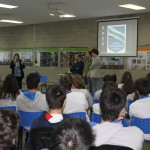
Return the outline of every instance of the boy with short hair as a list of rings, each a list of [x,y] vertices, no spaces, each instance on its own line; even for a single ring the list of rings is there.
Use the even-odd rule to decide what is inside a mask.
[[[126,97],[125,93],[120,89],[116,88],[117,89],[110,89],[103,92],[102,93],[100,98],[101,100],[100,107],[102,114],[102,122],[99,124],[93,127],[94,132],[95,130],[96,137],[95,146],[98,146],[106,144],[110,145],[114,145],[123,146],[129,147],[135,150],[141,150],[142,148],[144,137],[143,138],[143,133],[139,128],[135,127],[123,127],[122,124],[121,120],[123,119],[125,115]]]

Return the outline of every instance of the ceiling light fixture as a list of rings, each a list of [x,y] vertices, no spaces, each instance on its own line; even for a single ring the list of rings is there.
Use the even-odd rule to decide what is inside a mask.
[[[64,18],[62,17],[67,18],[77,17],[75,15],[67,14],[63,14],[65,15],[60,15],[60,18]]]
[[[132,4],[122,4],[124,5],[119,5],[119,7],[122,7],[131,9],[136,10],[142,10],[147,8],[140,6]]]
[[[12,23],[21,24],[24,22],[12,20],[0,20],[0,22]]]
[[[0,7],[5,8],[14,9],[12,8],[17,8],[18,6],[11,5],[3,4],[0,3]]]

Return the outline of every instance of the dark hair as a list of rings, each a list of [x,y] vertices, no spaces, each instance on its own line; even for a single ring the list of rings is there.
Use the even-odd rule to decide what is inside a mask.
[[[17,53],[15,53],[13,57],[18,56],[18,60],[20,57],[18,53]]]
[[[129,71],[125,71],[127,72],[123,72],[125,73],[123,74],[121,83],[123,83],[122,89],[127,95],[133,93],[134,90],[133,85],[133,81],[131,73]]]
[[[66,119],[66,120],[62,122],[55,128],[53,134],[52,132],[51,142],[52,144],[50,149],[53,150],[89,150],[94,141],[94,136],[91,128],[87,121],[77,117],[75,118]]]
[[[102,114],[103,120],[106,121],[113,121],[117,119],[122,109],[125,107],[126,103],[126,98],[125,94],[122,90],[117,88],[115,89],[111,88],[113,89],[106,90],[102,92],[100,98],[101,102],[100,103],[100,107]]]
[[[60,85],[64,87],[66,91],[68,90],[72,90],[71,89],[73,83],[73,79],[71,75],[70,74],[66,74],[66,75],[61,76],[60,81]]]
[[[16,138],[18,131],[20,123],[19,115],[14,111],[9,109],[0,109],[0,148],[2,144],[4,148],[3,148],[4,150],[7,146],[9,150],[9,146],[10,147],[14,144],[13,141]]]
[[[16,100],[16,98],[19,94],[19,86],[17,80],[15,76],[11,74],[8,74],[5,79],[0,90],[0,100],[3,99],[10,99],[13,100],[11,101]]]
[[[27,88],[30,89],[37,89],[38,87],[38,85],[40,81],[40,76],[36,73],[31,73],[29,74],[28,74],[26,78]]]
[[[92,52],[90,51],[88,51],[88,53],[92,58]]]
[[[107,90],[111,88],[118,88],[118,86],[116,82],[111,81],[107,81],[103,84],[102,91],[103,91]]]
[[[116,82],[117,78],[115,73],[114,75],[105,75],[103,79],[103,82],[110,81]]]
[[[91,52],[96,54],[97,56],[99,54],[98,50],[96,48],[92,48],[91,51]]]
[[[147,73],[146,78],[149,79],[150,79],[150,73]]]
[[[64,102],[66,98],[66,92],[64,88],[59,86],[60,85],[53,85],[49,86],[49,87],[46,92],[46,100],[48,104],[50,109],[59,109],[63,107]]]
[[[134,89],[138,91],[140,95],[148,95],[150,92],[150,80],[145,78],[139,78],[141,79],[137,79],[134,83]]]
[[[81,59],[82,58],[81,54],[77,53],[74,55],[76,55]]]
[[[81,76],[81,75],[76,74],[74,75],[73,76],[73,84],[76,88],[81,89],[85,89],[85,87],[86,89],[85,84]]]

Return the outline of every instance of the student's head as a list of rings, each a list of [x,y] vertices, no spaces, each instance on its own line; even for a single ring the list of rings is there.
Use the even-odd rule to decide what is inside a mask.
[[[17,135],[20,123],[20,120],[18,115],[15,111],[8,109],[0,109],[0,148],[1,150],[6,149],[10,147],[15,144],[15,139]]]
[[[113,75],[105,75],[103,79],[103,82],[111,81],[116,82],[117,78],[115,74]]]
[[[62,109],[66,98],[66,92],[64,88],[59,86],[60,85],[53,85],[49,86],[49,87],[46,92],[46,100],[51,111],[52,108],[53,109]]]
[[[138,96],[144,96],[149,94],[150,92],[150,80],[145,78],[139,78],[141,79],[137,79],[134,83],[134,87],[135,91],[138,91],[136,92],[140,95]]]
[[[133,93],[134,89],[133,88],[133,81],[131,73],[129,71],[125,71],[122,77],[121,83],[123,83],[122,89],[126,94],[127,95]]]
[[[17,80],[15,76],[11,74],[8,74],[5,79],[2,85],[0,92],[0,99],[8,99],[10,98],[12,100],[16,100],[16,98],[19,93],[19,88]]]
[[[66,75],[61,76],[60,81],[60,85],[64,87],[67,92],[67,90],[71,90],[71,89],[73,82],[73,78],[70,74],[66,74]]]
[[[27,75],[26,80],[27,88],[30,89],[38,89],[38,86],[40,82],[40,76],[36,73],[31,73]]]
[[[102,91],[109,90],[107,89],[114,88],[118,88],[118,86],[116,82],[110,81],[108,81],[104,83],[102,89]]]
[[[79,61],[81,59],[81,55],[77,54],[75,54],[75,59],[74,57],[75,61]]]
[[[147,73],[146,78],[149,79],[150,79],[150,73]]]
[[[127,79],[131,79],[132,81],[132,76],[131,72],[127,71],[125,71],[122,76],[122,78],[121,83],[125,83]]]
[[[92,56],[97,56],[99,53],[97,49],[96,48],[92,48],[92,50],[91,48]]]
[[[51,142],[52,144],[51,149],[54,150],[89,150],[94,141],[94,136],[92,132],[92,130],[90,126],[87,122],[87,121],[77,117],[75,118],[66,119],[65,121],[61,122],[61,124],[55,128],[53,133],[52,134]]]
[[[110,121],[119,120],[123,119],[123,118],[125,114],[126,97],[124,92],[120,89],[116,88],[117,89],[113,89],[105,90],[105,91],[101,93],[100,100],[101,100],[100,107],[102,114],[103,120],[106,121]]]
[[[14,58],[12,59],[16,60],[19,60],[19,54],[17,52],[15,55],[14,53]]]
[[[75,88],[81,89],[85,89],[85,84],[81,76],[81,75],[76,74],[74,75],[73,76],[73,84]]]

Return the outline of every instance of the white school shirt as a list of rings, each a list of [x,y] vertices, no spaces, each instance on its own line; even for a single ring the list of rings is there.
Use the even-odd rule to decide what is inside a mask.
[[[102,94],[102,89],[101,89],[97,91],[96,91],[94,95],[94,100],[99,100],[100,98],[101,92]]]
[[[86,114],[86,109],[88,109],[88,103],[84,94],[79,92],[69,92],[66,97],[66,102],[63,112],[65,114],[80,112],[85,112]],[[88,114],[87,116],[87,120],[89,120]]]
[[[95,103],[97,104],[93,104],[92,110],[93,108],[93,113],[100,114],[101,114],[100,105],[99,103]]]
[[[130,117],[133,116],[143,119],[141,118],[150,118],[150,97],[145,97],[144,99],[144,97],[140,99],[135,101],[135,102],[130,105],[129,110]],[[150,140],[150,134],[145,134],[144,136],[145,140]]]
[[[82,89],[72,88],[71,91],[76,92],[80,92],[84,94],[89,105],[89,107],[92,107],[93,103],[93,99],[90,93],[87,89]]]
[[[135,150],[141,150],[143,145],[144,137],[143,132],[138,128],[134,126],[135,127],[123,127],[121,121],[117,123],[107,122],[105,122],[98,124],[97,125],[92,127],[93,130],[96,136],[96,137],[95,141],[94,146],[98,146],[106,144],[111,145],[116,145],[129,147]]]

